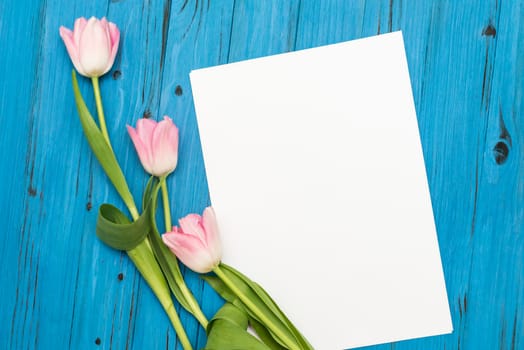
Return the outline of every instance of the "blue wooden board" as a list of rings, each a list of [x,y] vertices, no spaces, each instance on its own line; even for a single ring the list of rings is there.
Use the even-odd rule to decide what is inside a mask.
[[[76,16],[106,16],[122,29],[121,49],[113,68],[101,81],[110,135],[133,192],[138,198],[147,178],[140,166],[124,127],[146,114],[156,119],[169,114],[181,130],[181,158],[175,175],[169,178],[174,217],[200,211],[210,204],[188,75],[192,69],[344,41],[397,30],[403,31],[454,327],[453,334],[377,346],[373,349],[524,349],[524,4],[520,1],[491,0],[487,1],[367,1],[143,0],[78,1],[52,0],[1,0],[0,5],[0,34],[2,49],[0,56],[1,166],[0,315],[0,349],[151,349],[178,348],[176,337],[159,304],[126,256],[103,245],[94,234],[97,207],[106,201],[123,207],[89,150],[82,133],[73,101],[70,74],[72,66],[57,32],[60,25],[71,27]],[[186,279],[209,317],[221,306],[220,298],[193,273],[185,270]],[[205,345],[205,334],[191,317],[181,310],[181,316],[196,349]],[[95,108],[88,80],[80,80],[88,105]]]

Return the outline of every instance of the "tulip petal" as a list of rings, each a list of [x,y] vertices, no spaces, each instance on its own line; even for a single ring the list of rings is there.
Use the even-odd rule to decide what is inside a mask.
[[[167,246],[173,249],[184,249],[191,253],[195,253],[204,249],[204,242],[197,236],[191,234],[187,234],[181,231],[176,232],[168,232],[163,235],[163,238],[165,238]]]
[[[156,174],[165,175],[173,171],[177,164],[178,157],[177,153],[178,147],[178,130],[169,118],[168,118],[158,123],[153,133],[151,146],[154,151],[155,160],[154,165]],[[176,143],[176,147],[172,146]]]
[[[75,21],[74,25],[73,34],[74,32],[74,37],[73,37],[76,47],[78,47],[80,42],[80,38],[87,24],[87,22],[86,18],[82,17],[80,17]]]
[[[118,45],[120,37],[120,32],[118,28],[114,23],[110,22],[108,23],[111,42],[114,47],[115,43],[118,47]]]
[[[144,146],[147,153],[148,164],[148,168],[147,172],[153,175],[158,175],[154,171],[155,155],[155,151],[152,147],[152,136],[155,129],[157,125],[156,121],[145,118],[140,118],[137,122],[136,130]]]
[[[196,236],[201,240],[204,245],[206,241],[206,233],[201,223],[203,218],[197,214],[189,214],[184,217],[179,219],[179,224],[181,228],[184,233],[189,234]]]
[[[80,64],[79,58],[79,54],[77,46],[75,44],[73,37],[74,33],[66,27],[60,26],[59,31],[60,35],[66,47],[66,49],[75,68],[81,75],[86,75],[83,69]]]
[[[100,26],[103,30],[105,35],[106,40],[105,41],[107,45],[106,44],[106,49],[109,55],[105,66],[102,74],[104,74],[108,72],[111,68],[114,60],[113,61],[111,60],[112,50],[112,46],[110,34],[109,29],[109,23],[105,17],[103,17],[99,22]]]
[[[162,235],[162,239],[164,242],[170,249],[183,263],[194,271],[200,273],[206,273],[212,270],[212,269],[216,263],[205,248],[202,241],[196,236],[178,232],[180,233],[166,233]]]
[[[144,168],[148,173],[152,174],[151,157],[150,151],[147,145],[143,141],[140,137],[136,130],[131,127],[132,126],[127,125],[127,129],[136,150],[141,163]]]
[[[206,234],[206,243],[210,251],[212,256],[220,257],[221,259],[222,254],[222,250],[218,226],[215,213],[212,207],[208,207],[204,210],[203,215],[202,223]]]
[[[107,33],[109,34],[108,26],[109,22],[107,21],[106,17],[102,17],[99,21],[100,26],[105,30],[107,29]]]
[[[108,64],[107,71],[109,71],[113,65],[116,57],[119,45],[120,37],[120,32],[115,24],[111,22],[109,22],[108,27],[109,27],[109,31],[111,46],[110,56]]]
[[[159,177],[167,175],[175,169],[178,157],[178,129],[173,123],[169,117],[164,117],[164,121],[158,122],[145,118],[139,119],[135,130],[137,135],[141,140],[144,147],[139,151],[143,153],[147,151],[148,166],[147,171],[151,174]]]
[[[104,17],[99,21],[99,25],[105,35],[107,45],[106,48],[109,53],[111,52],[112,45],[111,44],[111,39],[109,31],[109,24],[106,18]]]
[[[151,146],[152,136],[155,129],[157,125],[157,122],[153,120],[146,118],[142,118],[137,121],[136,130],[139,136],[144,142],[148,144],[149,148]]]
[[[79,52],[80,62],[86,73],[90,76],[99,76],[103,74],[110,56],[110,52],[108,40],[108,36],[104,28],[96,18],[92,17],[88,21],[80,37],[79,46]]]
[[[171,152],[172,152],[178,155],[179,135],[179,130],[176,126],[168,116],[164,116],[164,121],[168,122],[171,126],[169,129],[168,139],[171,147]]]
[[[118,46],[120,38],[120,32],[115,24],[107,21],[105,17],[100,20],[92,16],[88,21],[83,16],[75,20],[73,32],[66,28],[59,30],[63,39],[74,66],[80,74],[89,77],[98,77],[108,72],[111,68],[113,64],[118,50]]]

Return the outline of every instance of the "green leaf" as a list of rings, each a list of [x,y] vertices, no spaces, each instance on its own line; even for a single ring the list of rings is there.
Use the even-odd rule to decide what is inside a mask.
[[[106,174],[127,206],[132,212],[134,217],[136,213],[136,207],[131,193],[129,189],[123,173],[111,148],[107,143],[89,111],[81,94],[79,89],[75,71],[73,70],[72,76],[74,95],[79,116],[84,133],[89,144],[92,150]]]
[[[157,230],[153,229],[150,235],[150,240],[152,248],[156,258],[164,273],[170,288],[175,297],[184,308],[192,314],[192,308],[191,304],[184,293],[181,290],[177,281],[179,281],[183,279],[176,257],[173,254],[164,244]],[[193,304],[197,304],[195,299]]]
[[[200,275],[200,277],[204,280],[225,300],[232,303],[237,298],[233,292],[221,281],[218,277],[209,275]]]
[[[184,293],[181,288],[181,285],[185,285],[176,257],[163,242],[157,227],[155,215],[156,211],[158,191],[160,187],[159,183],[155,184],[156,180],[150,179],[146,188],[146,192],[145,197],[150,196],[151,205],[150,212],[150,217],[151,231],[149,235],[150,243],[156,258],[165,276],[172,293],[181,305],[185,309],[198,319],[204,316],[196,313],[200,310],[197,302],[192,293]]]
[[[114,249],[127,251],[134,248],[146,238],[150,228],[150,215],[146,210],[136,221],[132,222],[117,208],[110,204],[104,204],[100,206],[96,228],[96,234],[103,242]]]
[[[222,271],[235,287],[240,290],[240,292],[256,306],[265,317],[267,321],[262,320],[259,314],[255,313],[252,309],[244,305],[244,309],[250,316],[266,326],[268,325],[264,323],[271,324],[287,337],[289,339],[296,343],[296,341],[291,331],[282,320],[280,320],[255,292],[246,281],[240,278],[234,273],[227,269],[225,264],[221,264],[220,267]],[[286,342],[278,336],[267,327],[266,327],[276,341],[281,345],[286,347]]]
[[[253,286],[257,294],[262,297],[265,302],[273,308],[277,310],[276,313],[279,317],[279,318],[283,319],[285,323],[289,328],[292,332],[297,340],[298,340],[300,345],[302,349],[313,349],[312,345],[309,342],[300,332],[294,325],[287,317],[276,303],[262,287],[258,283],[253,282]]]
[[[245,310],[246,308],[242,303],[235,295],[218,277],[207,275],[202,275],[201,278],[205,280],[221,297],[229,303],[232,303]],[[266,327],[262,324],[252,317],[249,317],[249,323],[253,328],[264,344],[273,350],[285,350],[286,348],[279,344],[273,337]]]
[[[237,275],[241,279],[248,284],[263,301],[275,314],[281,320],[287,325],[303,349],[312,349],[311,344],[307,340],[298,330],[276,303],[264,289],[257,283],[252,281],[246,276],[241,273],[237,270],[230,266],[222,264],[225,269]]]
[[[274,325],[282,332],[287,334],[288,338],[293,339],[301,349],[314,349],[300,332],[295,327],[262,287],[249,279],[249,278],[233,268],[225,264],[221,263],[220,268],[235,285],[260,309],[273,325]],[[263,326],[276,342],[287,348],[285,343],[277,336],[270,329],[257,315],[248,308],[244,306],[250,317],[257,321]],[[225,286],[221,286],[215,281],[213,281],[218,288],[217,292],[228,301],[233,302],[228,291]]]
[[[248,349],[253,350],[271,350],[252,335],[247,332],[248,317],[245,311],[230,303],[226,303],[217,313],[210,322],[208,326],[208,340],[204,350],[244,350]]]
[[[213,323],[219,320],[225,320],[230,323],[235,325],[245,330],[247,329],[248,325],[248,318],[246,312],[235,305],[231,303],[225,303],[217,312],[210,322],[208,326],[207,333],[212,329]]]
[[[286,348],[279,344],[273,337],[266,327],[255,319],[251,317],[249,317],[249,323],[255,331],[256,333],[265,345],[267,346],[272,350],[286,350]]]
[[[155,178],[154,176],[150,176],[143,193],[142,202],[142,211],[144,211],[147,203],[152,196],[151,197],[153,187],[155,183]],[[156,201],[154,205],[155,207],[156,210]],[[157,212],[153,209],[153,213]]]
[[[162,271],[156,260],[147,240],[144,240],[134,248],[127,251],[128,256],[129,256],[142,276],[150,287],[168,316],[175,330],[177,336],[185,349],[190,348],[190,346],[184,346],[184,344],[188,345],[189,341],[173,303],[173,302],[169,288]]]
[[[96,234],[104,243],[115,249],[128,251],[134,248],[140,243],[145,240],[152,228],[152,218],[151,211],[155,209],[156,205],[152,202],[153,197],[144,198],[144,209],[142,214],[132,223],[123,212],[111,204],[104,204],[100,206],[99,211],[96,228]],[[159,183],[149,192],[159,191]]]

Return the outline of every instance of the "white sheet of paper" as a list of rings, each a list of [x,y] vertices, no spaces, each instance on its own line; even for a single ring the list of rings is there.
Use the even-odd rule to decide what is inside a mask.
[[[363,346],[451,332],[452,327],[405,52],[401,32],[193,71],[190,75],[212,204],[217,214],[224,247],[224,260],[264,286],[317,350],[329,350]]]

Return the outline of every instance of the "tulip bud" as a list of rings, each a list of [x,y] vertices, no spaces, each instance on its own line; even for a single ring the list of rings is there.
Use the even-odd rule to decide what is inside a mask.
[[[98,77],[108,72],[111,68],[114,62],[118,48],[120,36],[120,32],[115,24],[107,21],[104,17],[100,20],[92,16],[88,21],[82,17],[76,20],[73,31],[61,26],[59,31],[72,62],[77,71],[82,75],[88,77]]]
[[[194,271],[200,273],[206,273],[212,271],[220,262],[222,255],[222,251],[215,214],[212,208],[208,207],[204,211],[202,216],[195,214],[190,214],[179,220],[180,228],[174,226],[172,232],[168,232],[162,235],[163,241],[178,258],[188,267]]]
[[[165,116],[163,121],[158,122],[144,118],[138,120],[136,130],[128,125],[127,128],[130,136],[133,142],[143,167],[150,174],[159,177],[165,176],[172,172],[176,167],[178,158],[178,129],[169,117]]]

